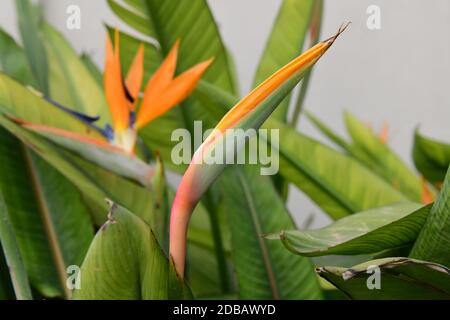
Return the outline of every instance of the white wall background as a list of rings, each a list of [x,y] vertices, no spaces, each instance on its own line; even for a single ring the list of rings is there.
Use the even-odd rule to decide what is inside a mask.
[[[449,141],[450,95],[450,0],[326,0],[323,33],[324,37],[333,34],[343,21],[353,21],[351,27],[317,65],[306,102],[307,107],[334,129],[341,133],[345,133],[342,115],[343,110],[349,110],[365,121],[371,122],[376,130],[380,130],[386,120],[390,125],[389,144],[411,165],[412,134],[415,127],[419,124],[422,132],[439,139]],[[242,94],[250,89],[254,71],[280,4],[282,0],[209,0],[225,41],[236,61]],[[132,31],[119,22],[109,10],[104,0],[41,0],[45,7],[46,18],[65,34],[77,50],[90,53],[98,63],[102,65],[104,31],[103,22],[119,26],[127,31]],[[315,214],[314,228],[326,224],[328,220],[301,192],[293,189],[289,201],[289,207],[300,223],[311,213]],[[15,25],[16,21],[13,0],[0,0],[0,26],[17,36]],[[70,31],[65,28],[66,9],[69,4],[78,4],[82,11],[82,30]],[[378,31],[369,31],[366,26],[366,9],[371,4],[380,5],[382,12],[382,28]],[[321,139],[320,135],[305,120],[300,123],[301,130]]]

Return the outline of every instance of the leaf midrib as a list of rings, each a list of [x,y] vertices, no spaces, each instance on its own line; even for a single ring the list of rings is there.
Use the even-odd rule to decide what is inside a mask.
[[[48,242],[52,256],[54,260],[55,266],[60,284],[66,298],[70,298],[71,294],[70,290],[66,286],[67,275],[66,272],[66,266],[62,252],[49,210],[42,189],[40,180],[36,172],[36,167],[32,159],[31,152],[22,142],[21,146],[24,156],[25,163],[30,176],[32,185],[39,209],[39,213],[46,233]]]

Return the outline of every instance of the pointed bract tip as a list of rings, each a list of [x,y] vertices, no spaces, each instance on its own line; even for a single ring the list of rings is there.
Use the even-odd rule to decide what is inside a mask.
[[[339,28],[336,34],[333,36],[323,41],[323,43],[325,43],[329,46],[331,46],[340,35],[348,28],[351,23],[351,21],[342,24]]]

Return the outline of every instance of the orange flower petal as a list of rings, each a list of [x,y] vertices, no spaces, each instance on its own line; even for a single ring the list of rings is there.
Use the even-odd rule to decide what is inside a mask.
[[[176,69],[177,59],[180,41],[177,40],[166,58],[158,69],[153,75],[147,84],[144,94],[144,101],[146,96],[151,98],[158,94],[172,82]],[[143,103],[142,105],[145,110],[145,104]]]
[[[210,59],[195,66],[182,74],[174,80],[165,88],[158,92],[156,92],[152,95],[146,94],[143,99],[142,106],[137,118],[136,127],[141,128],[153,120],[157,118],[185,99],[194,89],[197,83],[200,79],[213,60]]]
[[[130,110],[135,110],[136,103],[142,84],[143,77],[144,73],[144,46],[141,44],[136,55],[128,73],[125,83],[128,90],[130,94],[134,101],[134,103],[129,103]]]
[[[115,51],[114,50],[108,35],[106,41],[106,57],[104,77],[104,83],[106,99],[108,103],[113,120],[115,130],[119,132],[128,128],[129,124],[129,111],[128,102],[126,98],[125,90],[123,85],[122,76],[119,53],[119,42],[118,29],[115,33],[116,44]]]
[[[174,80],[174,76],[175,72],[179,47],[179,40],[177,40],[167,57],[149,81],[146,87],[140,110],[137,115],[136,128],[141,128],[153,120],[158,117],[183,100],[194,88],[196,84],[211,62],[209,61],[200,64],[190,69]]]

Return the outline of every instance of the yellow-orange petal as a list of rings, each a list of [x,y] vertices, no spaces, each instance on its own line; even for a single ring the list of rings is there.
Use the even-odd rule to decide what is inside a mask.
[[[426,178],[422,178],[422,203],[425,204],[429,204],[433,202],[434,200],[433,196],[425,179]]]
[[[122,76],[119,53],[118,31],[116,29],[115,39],[116,37],[116,47],[115,52],[108,35],[106,41],[106,56],[104,76],[104,83],[106,99],[108,103],[112,117],[115,131],[119,132],[125,130],[129,125],[129,109],[124,87],[123,86]]]
[[[136,128],[141,128],[153,120],[157,118],[184,100],[194,89],[196,85],[206,70],[210,65],[214,59],[210,59],[195,66],[185,72],[172,81],[167,86],[156,92],[152,92],[151,94],[145,93],[140,110],[137,117],[136,124]]]
[[[140,90],[142,86],[143,77],[144,73],[144,46],[145,45],[141,44],[136,55],[132,64],[128,72],[127,77],[125,82],[128,90],[133,100],[137,101]],[[129,103],[130,110],[134,110],[137,103]]]

